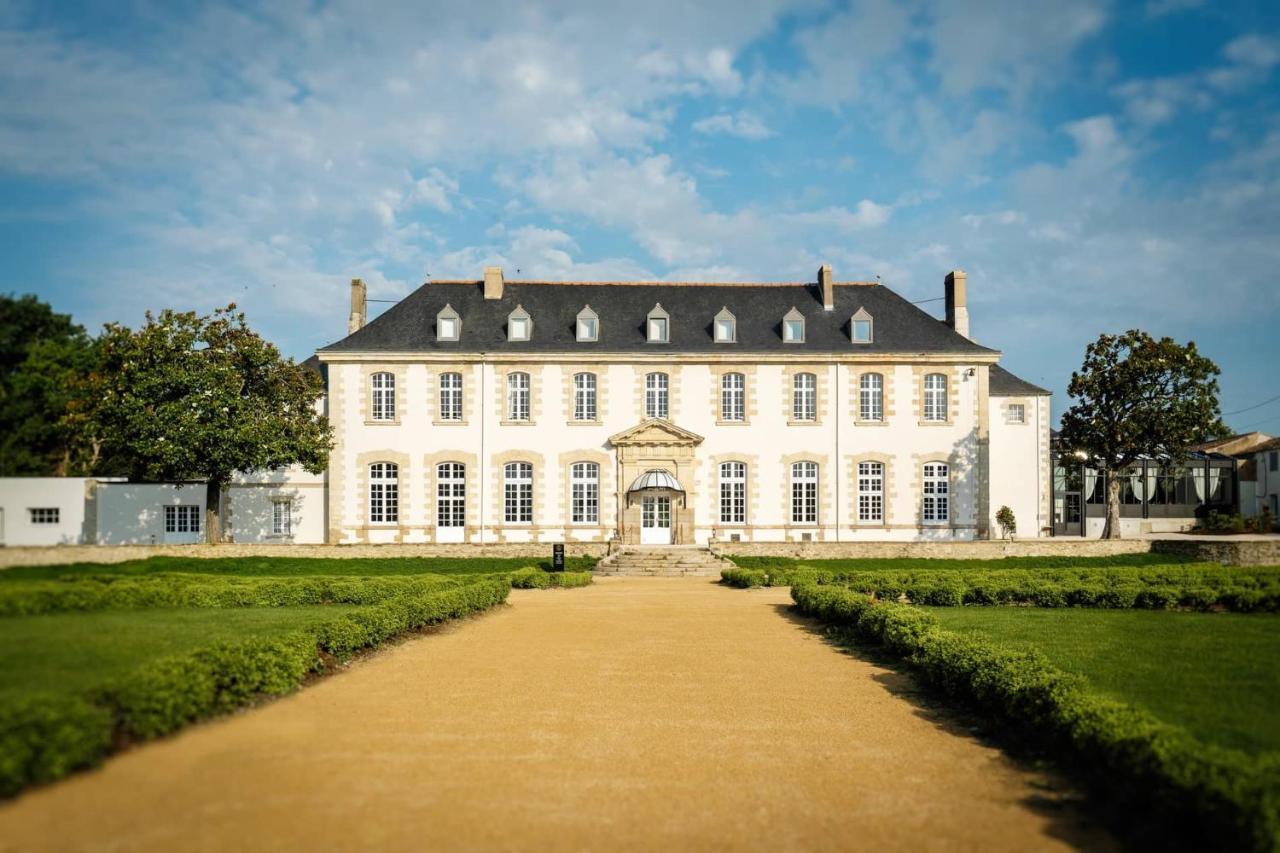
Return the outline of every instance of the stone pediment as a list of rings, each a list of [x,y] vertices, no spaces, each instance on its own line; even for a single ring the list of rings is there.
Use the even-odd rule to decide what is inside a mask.
[[[691,446],[699,444],[705,439],[701,436],[661,419],[648,419],[613,436],[608,440],[615,446],[646,446],[660,445]]]

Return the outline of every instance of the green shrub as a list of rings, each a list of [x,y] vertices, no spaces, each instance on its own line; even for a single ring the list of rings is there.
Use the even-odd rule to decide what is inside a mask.
[[[81,698],[56,695],[36,695],[0,704],[0,796],[11,796],[29,785],[58,779],[78,769],[95,765],[106,755],[112,743],[112,714],[108,709],[96,706]]]
[[[769,585],[769,576],[763,571],[751,569],[722,569],[721,574],[722,582],[730,586],[741,588],[761,587]]]
[[[1011,650],[974,638],[941,629],[928,613],[909,606],[875,602],[870,596],[837,586],[812,584],[793,587],[792,596],[801,611],[864,639],[879,643],[907,661],[930,685],[1039,740],[1074,766],[1110,805],[1146,812],[1178,845],[1220,849],[1273,850],[1280,846],[1280,757],[1269,755],[1258,758],[1198,742],[1183,730],[1158,721],[1142,710],[1090,693],[1083,680],[1055,668],[1039,652]]]
[[[536,567],[527,567],[511,574],[511,584],[513,588],[535,589],[562,588],[570,588],[591,585],[593,578],[591,572],[548,572]]]

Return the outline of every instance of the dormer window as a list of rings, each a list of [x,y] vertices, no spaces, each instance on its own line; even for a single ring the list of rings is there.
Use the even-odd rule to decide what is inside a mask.
[[[647,316],[647,341],[651,343],[668,343],[670,339],[669,334],[669,326],[670,320],[669,315],[658,302]]]
[[[588,304],[578,313],[576,321],[576,338],[578,342],[595,342],[599,340],[599,317]]]
[[[458,341],[460,337],[461,318],[451,305],[447,304],[437,315],[437,341]]]
[[[859,309],[850,320],[850,336],[853,344],[870,344],[873,339],[873,321],[871,316],[864,307]]]
[[[715,343],[736,343],[736,318],[725,306],[715,317],[713,323],[713,335]]]
[[[805,343],[805,320],[803,316],[794,306],[784,317],[782,323],[783,339],[785,343]]]
[[[507,323],[508,335],[508,340],[514,342],[530,341],[532,326],[532,320],[529,314],[518,304],[516,308],[509,314]]]

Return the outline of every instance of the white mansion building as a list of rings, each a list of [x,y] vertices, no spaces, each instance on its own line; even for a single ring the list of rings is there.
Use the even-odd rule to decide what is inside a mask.
[[[937,320],[878,283],[835,282],[826,265],[815,282],[781,284],[504,282],[501,268],[486,268],[483,281],[431,281],[367,324],[364,284],[354,281],[348,337],[318,351],[336,441],[326,483],[327,542],[638,542],[919,540],[983,538],[999,532],[993,517],[1003,504],[1015,511],[1020,537],[1047,535],[1050,501],[1048,392],[1018,379],[997,364],[1000,354],[969,339],[964,272],[946,275],[946,323]]]

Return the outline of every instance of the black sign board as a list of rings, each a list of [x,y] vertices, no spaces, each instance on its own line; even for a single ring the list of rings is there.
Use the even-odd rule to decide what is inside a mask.
[[[565,561],[564,546],[561,542],[553,545],[552,571],[564,571],[565,567]]]

